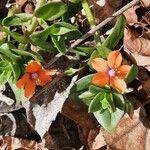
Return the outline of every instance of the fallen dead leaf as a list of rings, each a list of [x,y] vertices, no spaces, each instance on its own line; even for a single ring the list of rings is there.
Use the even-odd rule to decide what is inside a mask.
[[[124,34],[124,49],[129,55],[132,61],[133,59],[134,61],[138,66],[142,66],[149,70],[150,70],[150,40],[146,39],[147,38],[139,37],[139,36],[137,32],[134,32],[129,29],[125,29]]]
[[[142,37],[139,37],[139,34],[136,32],[129,29],[125,29],[124,34],[124,44],[127,49],[131,52],[137,54],[145,56],[150,56],[150,40],[147,39]]]
[[[149,121],[146,117],[145,113],[143,109],[137,109],[134,114],[133,119],[130,119],[128,115],[125,115],[121,121],[118,126],[112,133],[108,133],[106,130],[102,129],[102,132],[106,142],[111,150],[148,150],[149,146],[150,146],[149,141],[150,135],[150,131],[148,128],[150,127],[149,125]]]
[[[136,12],[134,11],[138,8],[137,4],[136,6],[133,6],[123,13],[124,14],[129,25],[132,25],[138,22],[138,18]]]
[[[149,7],[150,5],[150,0],[141,0],[141,2],[144,6],[145,7]]]
[[[107,145],[106,144],[106,143],[101,130],[100,127],[96,127],[98,128],[95,128],[91,130],[90,131],[88,137],[88,144],[91,150],[97,150]]]
[[[49,149],[45,148],[44,143],[37,143],[36,141],[23,139],[15,138],[16,137],[4,136],[6,137],[1,136],[0,139],[0,149],[3,150],[12,150],[19,149],[32,150],[36,150],[40,149],[43,150],[47,150]]]

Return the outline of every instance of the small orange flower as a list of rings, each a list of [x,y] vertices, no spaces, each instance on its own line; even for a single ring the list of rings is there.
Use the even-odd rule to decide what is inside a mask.
[[[51,81],[52,81],[52,75],[55,75],[57,71],[58,70],[45,70],[42,66],[42,65],[35,61],[30,62],[27,66],[26,65],[25,72],[26,72],[21,79],[17,81],[16,86],[19,88],[24,88],[25,90],[25,97],[29,97],[33,96],[33,95],[35,92],[36,85],[44,86],[46,84]]]
[[[110,52],[108,56],[107,61],[101,58],[96,58],[92,60],[92,66],[98,73],[95,74],[92,80],[92,83],[98,86],[102,86],[109,85],[120,93],[124,93],[127,87],[127,86],[124,80],[125,77],[129,71],[131,67],[128,65],[122,65],[121,67],[122,57],[121,53],[117,50],[115,51]]]

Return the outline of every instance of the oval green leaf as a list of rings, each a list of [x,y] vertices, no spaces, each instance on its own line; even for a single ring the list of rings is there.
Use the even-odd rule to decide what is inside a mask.
[[[41,19],[52,21],[61,17],[67,10],[67,5],[65,3],[61,2],[52,2],[48,3],[37,9],[35,13],[35,16],[39,18],[43,18]]]
[[[125,82],[128,83],[132,82],[134,80],[138,74],[138,67],[136,65],[132,65],[130,70],[126,77],[125,78]]]
[[[100,101],[104,99],[104,93],[98,93],[91,102],[88,109],[88,112],[91,113],[98,111],[101,111],[103,109],[102,106],[101,102]]]
[[[115,25],[112,32],[103,43],[102,46],[106,47],[112,50],[116,47],[122,37],[124,33],[124,31],[126,24],[126,20],[124,16],[122,15],[120,16],[119,16]]]
[[[2,24],[5,26],[14,26],[23,25],[27,25],[27,23],[30,19],[31,21],[32,15],[30,14],[25,13],[22,13],[18,14],[13,15],[15,16],[10,16],[3,19]]]

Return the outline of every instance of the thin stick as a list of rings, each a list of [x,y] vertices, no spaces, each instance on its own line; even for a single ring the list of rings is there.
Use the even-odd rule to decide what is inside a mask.
[[[109,17],[99,24],[93,29],[88,32],[79,39],[75,41],[75,42],[71,44],[70,49],[74,48],[82,42],[89,37],[93,35],[93,33],[94,33],[105,25],[116,17],[118,16],[131,7],[140,1],[141,0],[134,0],[132,1],[126,5],[116,12],[110,17]]]

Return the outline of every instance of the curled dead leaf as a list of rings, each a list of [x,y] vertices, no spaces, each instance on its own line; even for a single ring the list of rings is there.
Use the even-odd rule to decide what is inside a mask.
[[[150,70],[150,40],[142,37],[139,37],[138,33],[137,32],[133,32],[133,31],[129,29],[125,29],[124,34],[124,49],[129,55],[129,56],[133,62],[135,62],[138,66],[142,66],[149,70]]]
[[[15,137],[5,136],[3,137],[2,135],[0,138],[1,145],[0,143],[0,149],[3,150],[13,150],[17,149],[32,150],[37,150],[39,149],[44,150],[48,150],[47,147],[46,149],[43,143],[37,143],[37,142],[32,140],[20,139]]]
[[[129,29],[125,29],[124,34],[124,44],[127,49],[131,52],[137,54],[145,56],[150,56],[150,40],[147,39],[142,37],[139,37],[139,34],[136,32]]]
[[[136,13],[135,10],[139,7],[137,6],[132,6],[132,7],[128,9],[128,10],[124,12],[124,14],[129,25],[132,25],[138,22],[138,18]]]
[[[148,0],[141,0],[141,2],[144,6],[145,7],[149,7],[150,5],[150,1]]]
[[[91,150],[97,150],[107,145],[106,144],[106,143],[101,130],[99,126],[98,128],[91,129],[88,136],[88,144]]]

